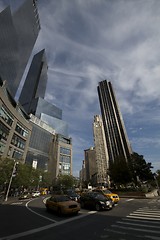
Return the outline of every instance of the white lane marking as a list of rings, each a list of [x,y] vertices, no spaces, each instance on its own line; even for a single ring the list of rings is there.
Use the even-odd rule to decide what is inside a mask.
[[[127,218],[143,219],[150,220],[159,221],[160,219],[160,218],[144,217],[136,216],[127,216]]]
[[[125,201],[133,201],[135,199],[128,199]]]
[[[129,226],[125,227],[113,224],[112,226],[111,224],[111,227],[115,227],[120,229],[124,229],[137,231],[144,232],[155,233],[160,234],[160,231],[156,231],[152,230],[148,229],[150,230],[137,228],[127,227]]]
[[[30,208],[29,208],[28,204],[32,201],[34,200],[31,200],[26,203],[26,208],[33,213],[37,215],[50,221],[56,223],[54,222],[58,222],[56,220],[52,219],[38,213]]]
[[[67,223],[78,219],[83,218],[91,214],[93,214],[97,212],[98,211],[90,211],[92,212],[87,212],[89,213],[85,214],[71,218],[70,219],[62,220],[62,221],[50,224],[43,227],[38,228],[30,230],[20,233],[19,233],[12,235],[7,236],[0,238],[0,240],[10,240],[19,238],[25,236],[36,233],[42,231],[43,231],[47,229],[51,228]]]
[[[21,202],[13,202],[15,203],[11,203],[11,205],[21,205],[23,203]]]
[[[130,225],[134,226],[145,227],[159,229],[159,226],[153,226],[146,224],[134,223],[128,222],[118,221],[115,223],[126,225]]]

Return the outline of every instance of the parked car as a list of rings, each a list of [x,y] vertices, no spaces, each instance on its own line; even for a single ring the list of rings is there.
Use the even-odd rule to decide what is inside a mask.
[[[32,191],[32,197],[35,198],[33,197],[38,197],[42,194],[38,191],[34,191],[33,193]]]
[[[108,197],[111,198],[114,203],[118,203],[120,199],[118,195],[119,194],[113,193],[109,190],[107,189],[96,189],[92,191],[95,192],[93,191],[98,192],[102,194],[103,194],[103,195]]]
[[[22,193],[19,197],[19,200],[28,199],[32,197],[31,193],[27,192]]]
[[[72,200],[66,195],[54,195],[52,196],[46,200],[46,203],[45,203],[47,210],[51,210],[59,214],[59,215],[64,214],[77,214],[80,210],[80,206],[77,202]]]
[[[98,192],[88,192],[83,194],[82,194],[80,198],[80,203],[82,208],[91,208],[96,209],[96,211],[104,210],[108,210],[112,209],[113,205],[113,203],[111,199]]]

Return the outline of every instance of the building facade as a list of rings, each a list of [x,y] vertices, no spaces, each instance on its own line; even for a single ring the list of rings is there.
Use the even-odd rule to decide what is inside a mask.
[[[29,59],[38,35],[40,29],[39,18],[35,0],[27,0],[22,3],[20,7],[12,14],[9,6],[3,10],[0,14],[0,53],[1,51],[0,58],[0,75],[2,79],[7,81],[8,88],[13,97],[15,97],[18,88],[23,74]]]
[[[55,134],[53,137],[52,141],[53,141],[52,149],[51,149],[53,157],[50,162],[49,169],[52,168],[53,170],[52,174],[52,178],[56,181],[59,175],[72,175],[72,139],[68,137],[64,136],[60,134]]]
[[[108,186],[110,185],[109,180],[109,173],[108,175],[109,167],[109,157],[108,155],[106,143],[104,129],[102,120],[100,115],[96,115],[94,116],[93,129],[94,140],[95,150],[96,166],[97,170],[96,173],[97,185],[102,186]]]
[[[125,158],[127,162],[127,160],[130,156],[132,154],[132,150],[128,139],[125,127],[121,113],[117,102],[113,88],[111,83],[105,80],[101,82],[99,82],[98,88],[97,86],[98,91],[100,106],[102,117],[103,122],[106,141],[107,148],[109,159],[109,163],[112,164],[116,159],[116,158],[120,156]]]
[[[3,82],[0,78],[0,155],[2,159],[8,158],[13,159],[22,163],[24,164],[27,153],[31,134],[32,128],[32,127],[29,121],[29,117],[21,108],[15,101],[6,87],[5,81]]]
[[[84,155],[85,169],[86,173],[85,174],[86,180],[88,183],[89,185],[91,182],[93,186],[96,182],[95,179],[97,175],[97,169],[96,160],[95,149],[94,147],[90,147],[89,149],[84,150]]]

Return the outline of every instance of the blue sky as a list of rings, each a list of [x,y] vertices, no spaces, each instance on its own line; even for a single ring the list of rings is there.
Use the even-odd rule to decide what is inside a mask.
[[[38,5],[41,27],[41,31],[36,44],[35,52],[45,48],[48,62],[48,83],[46,95],[46,100],[54,104],[63,110],[63,120],[67,122],[69,126],[69,134],[73,141],[73,175],[78,177],[84,157],[84,150],[93,145],[93,133],[92,126],[94,115],[100,114],[97,86],[99,82],[105,79],[111,81],[123,116],[128,136],[132,146],[133,151],[144,156],[145,160],[152,163],[153,171],[160,169],[160,39],[160,0],[57,0],[39,0]],[[0,7],[2,7],[2,0],[0,0]]]

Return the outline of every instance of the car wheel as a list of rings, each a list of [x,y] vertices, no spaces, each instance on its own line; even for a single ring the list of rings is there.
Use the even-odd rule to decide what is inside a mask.
[[[97,203],[95,206],[96,211],[100,211],[101,210],[101,206]]]

